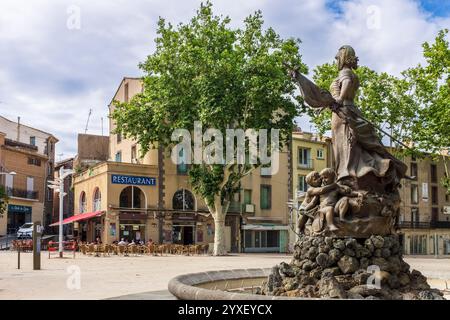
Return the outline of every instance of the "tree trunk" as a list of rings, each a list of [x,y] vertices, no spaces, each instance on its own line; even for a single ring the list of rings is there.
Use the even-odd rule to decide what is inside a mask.
[[[220,212],[216,212],[214,216],[215,225],[214,244],[214,248],[213,255],[216,256],[222,256],[227,254],[225,240],[226,242],[225,235],[225,215]]]

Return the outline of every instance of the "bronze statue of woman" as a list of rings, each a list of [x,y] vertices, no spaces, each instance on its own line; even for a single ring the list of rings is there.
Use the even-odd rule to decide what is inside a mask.
[[[340,48],[336,56],[336,62],[339,70],[339,74],[332,84],[329,92],[319,88],[305,77],[296,71],[291,72],[297,82],[305,102],[312,107],[317,108],[329,107],[333,111],[331,124],[334,164],[338,183],[349,185],[355,190],[365,190],[380,193],[388,193],[396,191],[400,181],[405,175],[407,169],[406,165],[389,153],[379,138],[373,125],[366,121],[362,116],[361,112],[353,102],[359,87],[359,80],[354,71],[358,66],[358,59],[353,48],[346,45]]]

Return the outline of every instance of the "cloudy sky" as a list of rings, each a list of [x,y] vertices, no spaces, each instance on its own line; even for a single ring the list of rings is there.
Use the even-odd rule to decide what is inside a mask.
[[[60,139],[57,149],[58,159],[70,157],[76,153],[76,135],[84,131],[90,108],[92,112],[87,133],[102,134],[102,117],[105,135],[108,131],[107,107],[123,76],[142,76],[137,65],[153,52],[157,18],[161,16],[174,23],[187,22],[199,6],[201,0],[0,0],[0,114],[14,120],[20,115],[23,123],[51,132]],[[450,0],[349,0],[343,1],[321,0],[214,0],[215,12],[231,16],[234,25],[239,25],[245,17],[258,9],[262,10],[267,26],[271,26],[284,37],[297,37],[303,41],[301,49],[305,62],[312,68],[316,65],[332,61],[336,51],[343,44],[351,44],[356,50],[361,63],[377,70],[397,74],[404,69],[421,61],[421,43],[432,40],[440,29],[450,28]],[[305,119],[300,119],[299,123],[305,131],[313,130]]]

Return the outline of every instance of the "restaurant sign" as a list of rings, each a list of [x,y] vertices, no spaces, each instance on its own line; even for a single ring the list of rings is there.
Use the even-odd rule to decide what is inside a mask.
[[[141,176],[137,176],[119,175],[114,174],[111,176],[111,180],[112,184],[118,184],[139,185],[143,185],[152,186],[156,185],[156,178],[150,177]]]

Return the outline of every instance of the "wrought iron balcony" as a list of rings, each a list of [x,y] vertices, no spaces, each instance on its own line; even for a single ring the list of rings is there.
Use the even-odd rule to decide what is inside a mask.
[[[305,169],[313,169],[314,167],[314,163],[313,159],[309,159],[311,158],[300,161],[297,164],[298,168]]]
[[[436,228],[450,228],[450,221],[434,221],[426,222],[407,221],[403,221],[398,224],[399,228],[412,229],[417,229]]]
[[[401,221],[403,222],[399,222],[398,226],[401,228],[405,228],[418,229],[430,228],[430,222],[426,222],[408,221]]]
[[[15,188],[6,188],[6,192],[9,197],[14,197],[26,199],[37,200],[38,198],[38,191],[31,191]]]

